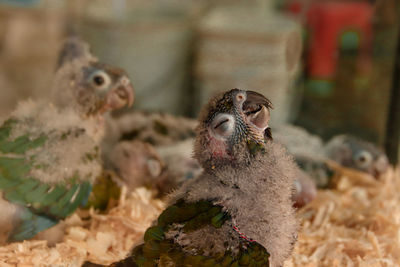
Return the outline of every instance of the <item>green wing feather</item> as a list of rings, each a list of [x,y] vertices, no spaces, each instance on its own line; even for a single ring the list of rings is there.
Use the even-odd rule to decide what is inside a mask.
[[[87,205],[83,208],[90,208],[92,207],[100,211],[104,211],[112,205],[115,202],[119,199],[121,191],[121,187],[117,183],[113,181],[110,173],[103,172],[101,176],[97,177],[97,178],[93,186],[92,191],[89,197]]]
[[[50,218],[44,216],[40,216],[33,213],[27,208],[20,213],[21,218],[21,222],[18,226],[14,228],[11,234],[10,233],[9,241],[13,242],[16,241],[21,241],[25,240],[34,236],[38,233],[51,227],[57,224],[57,221]]]
[[[183,232],[189,232],[198,229],[207,225],[211,225],[217,228],[221,227],[230,217],[220,206],[214,205],[209,201],[201,201],[194,203],[190,203],[180,200],[175,204],[167,208],[159,217],[156,225],[148,229],[144,236],[144,243],[133,250],[130,257],[111,266],[137,266],[141,267],[154,266],[214,266],[269,266],[269,255],[265,248],[255,242],[248,242],[244,249],[243,247],[234,257],[230,251],[213,257],[198,255],[191,255],[183,251],[178,244],[173,242],[173,240],[166,238],[165,234],[174,223],[183,224]]]
[[[58,220],[63,219],[75,211],[79,205],[85,204],[91,191],[91,184],[88,182],[79,182],[76,176],[68,179],[62,184],[53,185],[44,183],[37,179],[30,177],[30,172],[34,165],[34,156],[27,157],[25,153],[34,149],[39,149],[44,146],[47,140],[44,135],[34,139],[29,138],[29,134],[17,137],[13,140],[9,140],[12,128],[17,122],[17,120],[8,120],[0,128],[0,189],[2,190],[4,198],[13,203],[18,204],[26,208],[20,215],[21,224],[15,228],[10,238],[12,240],[22,240],[31,238],[39,232],[48,228],[56,224]]]

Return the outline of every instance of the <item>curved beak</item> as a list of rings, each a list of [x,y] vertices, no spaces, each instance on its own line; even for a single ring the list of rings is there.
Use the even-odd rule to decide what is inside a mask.
[[[246,122],[247,123],[252,126],[256,133],[261,137],[267,136],[271,137],[270,131],[266,131],[269,127],[270,113],[269,109],[273,107],[272,106],[271,101],[261,94],[253,91],[246,91],[246,94],[244,98],[241,111]],[[240,93],[237,95],[240,96]]]
[[[127,85],[129,86],[125,86],[126,93],[123,93],[124,94],[120,97],[122,98],[126,97],[126,105],[127,107],[131,107],[133,105],[134,99],[134,89],[132,85],[132,84]],[[122,91],[125,89],[121,88]],[[125,94],[125,96],[123,95]]]
[[[246,92],[247,96],[246,100],[244,104],[244,108],[247,108],[247,106],[256,105],[263,105],[267,107],[268,108],[273,109],[273,107],[271,101],[263,95],[259,93],[252,91],[248,91]]]

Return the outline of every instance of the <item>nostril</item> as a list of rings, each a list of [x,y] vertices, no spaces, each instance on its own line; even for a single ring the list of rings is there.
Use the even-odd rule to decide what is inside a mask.
[[[242,102],[245,98],[244,94],[243,93],[239,93],[236,95],[236,99],[238,102]]]
[[[123,150],[123,154],[126,158],[130,158],[130,154],[127,150]]]

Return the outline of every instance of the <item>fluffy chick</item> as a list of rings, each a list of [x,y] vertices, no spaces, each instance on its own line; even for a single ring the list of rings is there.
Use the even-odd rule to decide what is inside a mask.
[[[109,156],[111,165],[127,187],[132,190],[133,189],[142,186],[159,189],[163,187],[164,183],[165,164],[164,163],[153,146],[147,143],[136,140],[134,141],[123,141],[118,143],[114,148]]]
[[[108,127],[105,139],[103,145],[104,156],[107,161],[108,159],[108,154],[119,141],[125,141],[138,140],[149,143],[155,146],[171,145],[177,142],[194,137],[195,133],[196,121],[191,119],[180,117],[176,117],[172,115],[163,113],[150,113],[138,111],[126,114],[116,117],[109,118],[108,122]]]
[[[167,193],[181,185],[185,178],[190,178],[194,177],[200,173],[201,169],[196,160],[192,159],[192,143],[195,132],[197,121],[189,118],[179,117],[163,113],[150,113],[137,111],[117,117],[107,117],[107,130],[105,138],[102,145],[103,156],[108,168],[113,169],[128,183],[128,189],[133,189],[140,186],[146,186],[156,190],[159,196],[163,196]],[[143,164],[151,158],[149,164]],[[130,146],[129,142],[133,142]],[[163,172],[159,172],[160,168]]]
[[[290,256],[296,239],[298,225],[291,202],[296,165],[281,145],[271,142],[268,127],[271,104],[269,100],[257,92],[234,89],[214,97],[204,108],[200,115],[195,146],[195,157],[204,169],[203,173],[197,178],[189,180],[171,196],[171,204],[159,217],[155,225],[147,230],[144,237],[145,243],[135,248],[130,257],[113,266],[215,266],[226,264],[249,266],[256,264],[260,266],[282,266],[285,259]]]
[[[165,181],[164,186],[160,188],[161,193],[169,193],[171,190],[176,189],[183,184],[186,180],[195,178],[202,174],[202,168],[199,164],[197,160],[193,158],[193,151],[194,139],[190,138],[185,140],[174,143],[170,145],[160,146],[156,147],[157,151],[166,164]]]
[[[91,190],[91,185],[102,169],[99,153],[99,144],[103,130],[102,115],[107,111],[131,104],[133,100],[133,88],[125,73],[120,69],[98,62],[88,51],[88,45],[74,37],[66,41],[61,54],[60,66],[56,74],[52,103],[37,101],[23,102],[0,127],[0,188],[1,192],[0,209],[5,211],[0,221],[1,240],[19,241],[31,238],[37,234],[53,226],[73,212],[80,205],[85,203]]]
[[[327,188],[335,172],[328,162],[333,161],[344,167],[351,168],[377,177],[386,172],[389,166],[387,157],[380,148],[373,144],[349,135],[339,135],[334,137],[324,145],[322,139],[315,135],[310,134],[303,128],[291,125],[280,125],[274,129],[274,140],[284,145],[293,156],[302,170],[298,175],[298,182],[296,186],[298,190],[294,197],[297,206],[301,206],[311,201],[316,194],[316,186],[319,188]]]
[[[325,152],[327,157],[343,166],[361,171],[369,174],[377,178],[382,174],[386,172],[389,167],[389,162],[385,153],[376,146],[371,143],[362,140],[353,136],[347,135],[339,135],[332,138],[325,146]]]

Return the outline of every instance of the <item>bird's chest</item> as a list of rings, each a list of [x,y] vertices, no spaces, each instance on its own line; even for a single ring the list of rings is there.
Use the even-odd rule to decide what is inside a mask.
[[[232,219],[232,229],[245,239],[254,240],[246,233],[245,229],[250,228],[255,228],[258,224],[261,219],[260,214],[263,214],[265,211],[265,203],[261,203],[259,199],[260,195],[257,191],[253,190],[244,190],[244,185],[240,183],[234,185],[229,189],[229,193],[225,195],[220,203],[227,210],[230,215]],[[243,222],[246,222],[246,227],[243,227]],[[251,185],[255,189],[258,187],[255,185]],[[247,186],[251,186],[248,183]]]

